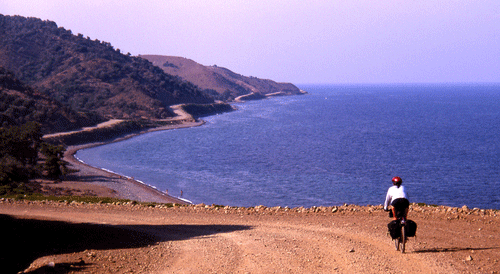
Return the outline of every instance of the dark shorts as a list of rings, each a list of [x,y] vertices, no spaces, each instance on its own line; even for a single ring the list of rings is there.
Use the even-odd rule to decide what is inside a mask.
[[[405,198],[398,198],[400,199],[395,199],[391,204],[395,209],[396,217],[405,217],[407,207],[408,209],[409,207],[409,201]]]

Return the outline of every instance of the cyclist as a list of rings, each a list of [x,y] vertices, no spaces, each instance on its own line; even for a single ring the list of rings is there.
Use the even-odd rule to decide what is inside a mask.
[[[401,218],[406,218],[408,211],[409,205],[408,196],[404,186],[402,186],[402,179],[396,176],[392,178],[393,186],[389,188],[387,193],[386,198],[384,205],[384,210],[389,211],[388,206],[392,205],[393,217],[395,221],[398,217]]]

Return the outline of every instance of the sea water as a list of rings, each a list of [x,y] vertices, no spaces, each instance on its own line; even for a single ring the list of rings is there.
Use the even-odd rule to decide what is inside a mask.
[[[79,151],[76,156],[86,163],[137,179],[175,196],[181,196],[195,203],[215,204],[235,206],[326,206],[346,204],[383,204],[392,176],[400,176],[408,190],[411,202],[445,205],[500,209],[500,85],[365,85],[327,86],[301,85],[308,95],[279,97],[236,104],[237,111],[203,118],[207,124],[198,127],[149,133],[124,141]]]

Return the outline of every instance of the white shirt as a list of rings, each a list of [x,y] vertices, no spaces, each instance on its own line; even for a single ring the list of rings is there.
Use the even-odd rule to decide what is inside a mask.
[[[384,209],[387,210],[388,207],[391,203],[393,201],[396,199],[401,198],[406,198],[406,200],[408,196],[406,192],[405,187],[401,185],[399,188],[395,185],[389,188],[387,193],[386,198],[384,205]]]

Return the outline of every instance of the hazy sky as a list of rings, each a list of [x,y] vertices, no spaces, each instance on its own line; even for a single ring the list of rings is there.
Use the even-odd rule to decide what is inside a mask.
[[[389,83],[412,82],[500,82],[500,0],[427,0],[423,1],[361,0],[289,0],[285,1],[275,0],[142,0],[0,0],[0,13],[6,15],[19,15],[53,21],[76,34],[80,33],[93,39],[109,42],[124,53],[169,55],[186,57],[204,65],[216,65],[225,67],[245,76],[253,76],[298,84],[313,83]]]

